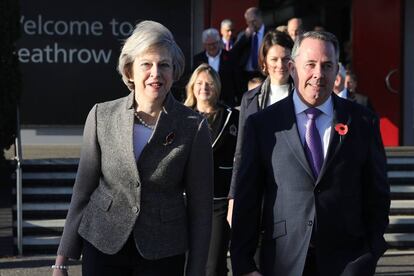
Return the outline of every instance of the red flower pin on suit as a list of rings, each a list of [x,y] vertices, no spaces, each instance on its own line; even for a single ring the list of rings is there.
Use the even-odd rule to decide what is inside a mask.
[[[343,136],[347,134],[348,130],[348,126],[345,124],[339,123],[335,125],[335,131],[341,136]]]

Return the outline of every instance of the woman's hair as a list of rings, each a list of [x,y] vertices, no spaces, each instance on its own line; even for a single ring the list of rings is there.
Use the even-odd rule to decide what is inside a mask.
[[[294,43],[293,41],[287,33],[278,31],[269,31],[264,37],[261,45],[259,51],[259,63],[263,73],[268,76],[268,72],[263,69],[265,69],[264,65],[266,58],[267,55],[270,48],[275,45],[278,45],[282,47],[291,51],[293,47]]]
[[[220,78],[217,72],[209,65],[205,63],[203,63],[196,68],[192,74],[187,85],[186,86],[186,99],[184,103],[184,105],[189,106],[187,107],[193,108],[195,107],[197,103],[197,99],[194,95],[194,86],[197,78],[200,73],[205,72],[212,78],[213,82],[213,90],[215,93],[214,101],[217,102],[219,98],[221,90],[221,83]]]
[[[180,48],[176,43],[172,34],[166,27],[159,23],[154,21],[143,21],[137,24],[133,32],[125,41],[120,54],[118,64],[118,72],[121,74],[123,82],[127,85],[128,89],[132,91],[134,90],[134,83],[130,81],[132,70],[132,65],[136,57],[154,49],[165,48],[171,56],[173,65],[173,76],[174,80],[178,80],[183,73],[185,64],[184,56]]]

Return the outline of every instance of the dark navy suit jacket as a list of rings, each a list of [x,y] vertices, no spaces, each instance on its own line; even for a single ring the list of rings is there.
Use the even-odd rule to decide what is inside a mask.
[[[390,202],[389,188],[386,177],[386,158],[379,130],[378,118],[366,108],[332,94],[334,113],[331,137],[326,158],[318,178],[315,179],[309,166],[297,128],[292,95],[247,118],[241,149],[241,159],[235,168],[237,172],[235,176],[236,186],[232,226],[231,252],[233,275],[241,275],[257,269],[253,258],[257,245],[259,234],[263,229],[261,272],[266,276],[282,275],[289,276],[302,275],[312,233],[315,244],[316,259],[320,276],[361,276],[374,275],[376,262],[386,249],[386,245],[383,235],[388,224],[388,217]],[[346,134],[341,135],[335,130],[335,126],[340,123],[347,125],[348,130]]]

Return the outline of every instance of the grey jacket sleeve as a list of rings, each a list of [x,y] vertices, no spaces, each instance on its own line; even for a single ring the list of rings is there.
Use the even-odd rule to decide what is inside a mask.
[[[56,254],[75,259],[79,259],[82,251],[82,240],[78,233],[78,229],[82,218],[84,208],[88,204],[90,196],[98,185],[101,165],[100,162],[100,150],[97,138],[96,127],[96,115],[97,105],[95,105],[88,114],[84,129],[82,150],[78,169],[72,195],[71,201],[59,247]]]
[[[186,276],[200,276],[205,275],[205,269],[208,253],[211,233],[213,194],[213,160],[210,135],[206,121],[203,119],[199,125],[197,133],[194,138],[186,170],[185,184],[187,200],[187,209],[189,225],[189,251],[186,272]]]

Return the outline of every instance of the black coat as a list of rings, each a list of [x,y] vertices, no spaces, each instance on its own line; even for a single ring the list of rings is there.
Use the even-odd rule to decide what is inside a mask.
[[[219,107],[213,119],[208,118],[210,131],[212,139],[213,156],[214,164],[214,198],[227,198],[229,190],[232,174],[234,154],[236,149],[239,115],[239,111],[219,103]]]

